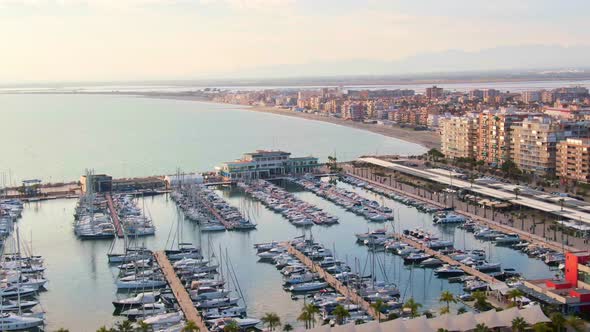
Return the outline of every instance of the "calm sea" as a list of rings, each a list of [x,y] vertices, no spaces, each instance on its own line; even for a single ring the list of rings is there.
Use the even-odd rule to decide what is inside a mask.
[[[422,153],[426,150],[418,145],[364,131],[321,122],[249,111],[235,106],[188,101],[119,96],[67,95],[0,95],[0,140],[3,144],[0,150],[0,174],[16,183],[23,179],[37,178],[53,182],[76,180],[89,168],[118,177],[172,174],[179,168],[185,171],[209,171],[222,162],[237,159],[244,153],[258,149],[283,149],[299,156],[312,155],[322,159],[334,154],[341,160],[353,159],[365,153]]]

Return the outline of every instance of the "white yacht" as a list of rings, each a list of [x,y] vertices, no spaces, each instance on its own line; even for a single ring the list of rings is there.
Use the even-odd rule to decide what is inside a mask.
[[[157,302],[159,296],[159,292],[144,292],[132,297],[119,300],[116,300],[112,302],[116,309],[132,308],[141,306],[144,304],[153,303]]]
[[[42,326],[44,324],[44,320],[42,318],[34,317],[27,317],[18,315],[11,313],[2,313],[0,316],[0,331],[10,331],[27,330]]]

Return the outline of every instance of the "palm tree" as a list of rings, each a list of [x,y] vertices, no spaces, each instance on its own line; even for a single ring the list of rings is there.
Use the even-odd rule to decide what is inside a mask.
[[[224,332],[239,332],[240,328],[236,321],[234,320],[232,320],[224,326]]]
[[[437,332],[449,332],[449,330],[443,328],[439,328],[438,330],[437,328]]]
[[[521,290],[515,288],[509,291],[506,296],[512,302],[511,305],[512,306],[516,306],[517,304],[516,302],[518,298],[519,298],[525,295],[524,294]]]
[[[416,317],[420,315],[419,314],[418,311],[421,306],[422,308],[422,304],[415,302],[416,301],[412,298],[409,298],[403,306],[404,309],[410,309],[410,312],[412,317]]]
[[[490,330],[485,324],[481,323],[479,324],[477,324],[475,330],[474,328],[474,332],[489,332]]]
[[[132,324],[129,320],[125,320],[125,321],[117,323],[116,326],[116,331],[121,332],[133,332],[134,330],[134,328]]]
[[[527,328],[529,326],[527,322],[521,317],[518,317],[514,319],[513,318],[511,327],[514,332],[524,332]]]
[[[69,332],[69,330],[64,328],[59,328],[59,329],[55,331],[57,332]]]
[[[553,312],[550,316],[551,322],[552,327],[553,325],[554,330],[558,332],[562,331],[565,326],[566,320],[564,316],[561,313],[557,312]]]
[[[457,310],[457,314],[459,315],[467,312],[467,309],[465,307],[461,307]]]
[[[270,313],[266,313],[261,319],[262,322],[266,325],[267,325],[270,331],[274,331],[275,327],[280,326],[281,324],[279,316],[276,313],[272,312]]]
[[[532,326],[532,330],[535,332],[549,332],[554,331],[545,323],[538,323]]]
[[[310,320],[311,320],[309,312],[307,312],[304,308],[296,320],[304,322],[306,330],[310,328]]]
[[[577,332],[579,332],[584,331],[586,326],[583,320],[578,317],[574,316],[567,316],[565,319],[565,325],[569,327],[573,330]]]
[[[284,332],[288,332],[293,330],[293,326],[292,325],[287,323],[288,324],[284,324],[283,326],[283,330]]]
[[[196,324],[194,321],[190,320],[188,321],[187,321],[181,331],[182,332],[196,332],[200,331],[200,329]]]
[[[481,291],[477,291],[472,293],[472,296],[475,300],[474,308],[481,311],[485,311],[489,308],[489,304],[486,299],[487,299],[487,297],[485,293]]]
[[[440,302],[444,302],[446,303],[446,307],[442,308],[445,310],[441,310],[441,313],[449,313],[450,311],[450,303],[456,303],[457,301],[454,297],[454,295],[449,291],[443,291],[440,296],[439,301]]]
[[[149,332],[151,327],[151,326],[144,322],[145,321],[140,321],[138,324],[138,330],[141,332]]]
[[[320,313],[319,308],[315,306],[316,305],[310,303],[304,306],[304,310],[308,312],[309,314],[310,323],[311,327],[315,327],[315,315]]]
[[[519,192],[520,194],[520,189],[517,187],[513,189],[513,191],[515,195],[515,199],[517,200],[518,198]]]
[[[338,304],[332,312],[333,315],[335,316],[337,324],[342,325],[345,318],[351,317],[350,316],[350,314],[348,310],[343,306]]]
[[[112,328],[109,328],[109,329],[104,326],[100,327],[96,332],[114,332],[116,331]]]
[[[381,312],[384,308],[385,307],[384,302],[382,299],[377,299],[375,302],[370,304],[370,305],[374,310],[378,317],[378,321],[380,324],[381,320]]]

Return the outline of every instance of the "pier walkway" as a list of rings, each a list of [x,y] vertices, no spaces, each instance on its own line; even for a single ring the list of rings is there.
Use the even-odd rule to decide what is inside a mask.
[[[168,284],[172,290],[175,297],[187,321],[193,321],[198,327],[200,332],[208,332],[207,326],[194,305],[189,295],[174,270],[164,251],[158,251],[154,253],[154,257],[161,269]]]
[[[370,303],[365,300],[359,295],[345,285],[306,256],[290,244],[287,243],[288,252],[297,258],[313,272],[317,272],[319,276],[323,278],[329,285],[344,296],[361,306],[363,310],[379,321],[378,313],[371,307]]]
[[[580,250],[573,247],[555,242],[545,240],[543,237],[506,225],[504,225],[486,218],[481,217],[465,211],[459,210],[455,210],[456,213],[470,218],[486,226],[502,232],[518,234],[521,239],[534,243],[559,252],[566,251],[575,252]],[[351,173],[345,175],[350,176],[395,193],[403,195],[431,205],[443,208],[447,208],[448,207],[434,200],[430,200],[424,197],[417,195],[395,188],[386,185]]]
[[[423,251],[427,254],[431,255],[439,259],[445,263],[458,266],[464,271],[468,274],[476,277],[488,283],[498,283],[502,282],[498,280],[489,275],[471,267],[461,263],[447,256],[427,247],[427,246],[407,237],[397,234],[393,234],[394,238],[407,244],[415,248]]]
[[[123,238],[124,237],[124,233],[120,221],[118,214],[115,208],[114,209],[114,204],[112,198],[110,194],[105,194],[105,198],[106,198],[110,213],[111,213],[111,217],[115,226],[116,231],[119,238]]]

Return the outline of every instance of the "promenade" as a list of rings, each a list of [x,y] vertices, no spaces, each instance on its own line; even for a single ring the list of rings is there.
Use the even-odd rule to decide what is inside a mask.
[[[198,327],[200,332],[208,332],[208,329],[186,290],[175,272],[169,260],[164,251],[158,251],[154,253],[154,257],[161,269],[168,284],[172,290],[175,297],[187,321],[193,321]]]

